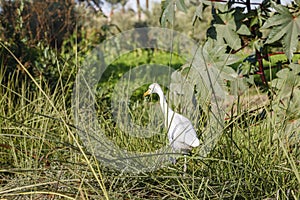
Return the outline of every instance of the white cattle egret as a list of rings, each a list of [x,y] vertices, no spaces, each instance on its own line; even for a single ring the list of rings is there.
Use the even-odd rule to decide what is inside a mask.
[[[199,145],[199,140],[197,137],[196,132],[190,120],[183,116],[175,112],[170,108],[169,108],[165,97],[161,88],[159,84],[155,83],[154,83],[150,85],[148,90],[144,93],[144,97],[145,96],[155,93],[159,95],[160,103],[161,108],[165,118],[165,125],[168,129],[168,136],[169,142],[173,150],[174,151],[178,151],[182,153],[184,153],[185,162],[184,167],[184,172],[186,172],[186,154],[194,147],[200,146]]]

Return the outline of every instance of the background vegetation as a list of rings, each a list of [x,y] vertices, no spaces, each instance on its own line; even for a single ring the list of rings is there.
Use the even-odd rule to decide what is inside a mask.
[[[0,198],[7,199],[300,199],[300,150],[299,145],[300,73],[299,58],[297,52],[300,22],[300,2],[296,0],[290,5],[281,5],[279,1],[266,0],[254,7],[253,1],[196,1],[168,0],[153,6],[153,10],[137,7],[138,12],[125,9],[126,1],[108,1],[112,8],[110,15],[106,17],[102,12],[102,5],[100,1],[76,1],[71,0],[59,1],[50,0],[44,1],[10,1],[2,0],[0,12],[0,180]],[[207,157],[199,157],[196,148],[190,158],[187,174],[182,173],[183,162],[180,158],[178,163],[149,173],[129,174],[110,169],[98,162],[94,155],[87,151],[76,134],[71,107],[71,96],[76,74],[86,55],[104,40],[125,30],[149,26],[164,26],[182,32],[194,39],[209,53],[205,64],[225,72],[219,78],[225,85],[232,98],[228,103],[223,133],[217,144]],[[151,58],[145,49],[140,52],[132,52],[111,64],[100,83],[103,92],[98,95],[98,113],[107,134],[120,147],[136,151],[149,151],[166,144],[164,133],[150,140],[141,141],[121,132],[112,120],[110,111],[111,93],[114,85],[120,77],[130,69],[142,64],[153,63],[168,65],[185,74],[184,61],[176,56],[171,61],[169,53],[158,51]],[[146,112],[148,103],[140,96],[147,86],[141,86],[134,96],[131,107],[134,117]],[[201,139],[207,124],[201,123],[195,127]],[[235,62],[219,64],[230,56],[236,57]],[[146,118],[138,118],[141,124],[145,123]],[[187,78],[193,78],[188,73]]]

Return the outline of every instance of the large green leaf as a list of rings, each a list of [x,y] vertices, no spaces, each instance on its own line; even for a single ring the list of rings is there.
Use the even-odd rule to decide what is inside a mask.
[[[289,96],[291,96],[290,95],[292,88],[296,88],[300,87],[300,76],[298,75],[300,72],[300,65],[296,64],[290,64],[289,68],[285,68],[276,73],[277,78],[272,81],[272,87],[276,88],[279,92],[278,95],[282,98]]]
[[[162,26],[165,26],[167,21],[168,22],[172,24],[173,24],[174,20],[175,12],[175,8],[176,8],[181,11],[186,12],[187,12],[187,8],[184,2],[184,0],[163,0],[161,3],[162,10],[160,20]]]
[[[204,88],[213,87],[214,92],[219,95],[224,95],[224,91],[226,90],[226,84],[228,80],[232,87],[230,91],[235,95],[239,94],[244,91],[246,87],[244,78],[242,77],[230,67],[230,65],[239,61],[240,61],[240,57],[230,54],[226,54],[226,49],[227,45],[215,45],[217,44],[214,40],[210,39],[201,47],[195,52],[195,54],[192,65],[187,76],[187,78],[197,86],[197,88],[201,89],[201,92],[204,92]]]
[[[291,62],[293,55],[293,51],[295,53],[298,42],[298,36],[300,33],[300,19],[299,12],[290,12],[290,10],[286,7],[279,4],[272,3],[272,7],[277,11],[277,13],[268,19],[261,28],[262,29],[270,29],[270,32],[266,41],[267,44],[270,44],[280,40],[281,40],[282,43],[287,57]]]
[[[272,81],[271,84],[274,89],[275,89],[276,93],[277,94],[275,99],[277,103],[275,104],[274,105],[273,109],[278,113],[284,115],[289,112],[289,117],[294,118],[299,118],[300,116],[299,112],[300,106],[300,78],[299,74],[300,70],[300,65],[296,64],[291,64],[290,63],[289,68],[285,68],[281,70],[276,74],[277,78]]]
[[[185,104],[195,117],[190,118],[199,122],[199,119],[205,117],[207,121],[206,129],[201,133],[204,142],[199,151],[200,156],[204,156],[208,154],[216,144],[220,136],[224,130],[224,121],[226,114],[226,110],[229,97],[227,84],[229,80],[231,84],[237,80],[240,83],[233,84],[235,91],[240,90],[239,86],[243,84],[242,79],[238,75],[229,65],[238,61],[240,58],[234,55],[228,54],[226,52],[227,45],[217,45],[216,41],[212,39],[208,39],[206,43],[193,51],[193,56],[189,63],[183,67],[181,75],[176,78],[174,73],[172,74],[173,90],[177,91],[177,101],[181,97],[186,99],[181,102],[188,102],[190,107]],[[193,100],[195,100],[197,104],[192,105]],[[201,112],[198,108],[201,107]]]
[[[173,24],[174,17],[175,13],[175,7],[173,1],[174,0],[163,0],[161,3],[162,10],[160,20],[162,26],[164,27],[166,24],[166,22],[168,22],[172,24]]]
[[[200,2],[200,5],[198,5],[195,11],[192,21],[193,25],[194,25],[197,19],[198,19],[202,20],[203,18],[203,13],[204,7],[202,2]]]
[[[241,40],[240,35],[250,35],[251,33],[246,25],[242,23],[243,18],[244,14],[242,13],[244,9],[239,9],[237,8],[233,10],[228,10],[224,12],[220,12],[214,16],[213,26],[212,28],[208,30],[210,37],[216,39],[220,45],[225,42],[232,48],[236,50],[240,48],[241,46]]]
[[[232,69],[230,65],[239,61],[240,59],[238,56],[226,53],[227,45],[223,45],[219,46],[214,40],[208,40],[196,53],[196,57],[193,63],[192,68],[194,72],[192,76],[196,75],[201,78],[196,79],[196,88],[199,92],[199,94],[203,93],[205,86],[208,87],[208,95],[202,94],[200,101],[203,100],[204,102],[211,94],[211,109],[215,116],[219,120],[223,120],[225,116],[228,99],[230,98],[228,94],[233,92],[237,95],[240,94],[240,91],[245,91],[247,85],[243,84],[242,78]],[[215,126],[221,122],[214,120],[212,116],[210,117],[210,123],[215,124]],[[231,88],[226,87],[229,81]],[[210,137],[209,133],[206,137]]]

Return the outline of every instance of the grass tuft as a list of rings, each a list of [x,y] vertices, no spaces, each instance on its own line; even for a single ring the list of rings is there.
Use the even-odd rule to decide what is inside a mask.
[[[226,127],[218,143],[206,158],[198,156],[196,148],[188,160],[188,170],[186,174],[182,174],[183,164],[183,158],[179,158],[176,165],[171,164],[155,171],[136,174],[129,174],[114,170],[105,166],[83,147],[74,127],[70,103],[70,91],[71,81],[66,83],[59,79],[53,90],[48,88],[42,79],[36,81],[24,70],[37,89],[32,91],[32,85],[25,80],[17,82],[19,73],[12,74],[7,83],[3,82],[5,72],[0,72],[0,197],[6,199],[176,199],[300,199],[299,182],[300,161],[299,140],[294,138],[293,134],[285,131],[289,121],[276,122],[289,117],[283,116],[279,117],[270,112],[261,120],[254,120],[253,113],[248,113],[244,105],[238,105],[241,109],[236,112],[236,117],[227,121]],[[161,133],[148,138],[140,138],[124,133],[114,122],[108,108],[110,104],[108,91],[100,96],[98,115],[101,119],[101,128],[105,129],[105,134],[119,147],[129,151],[142,152],[152,151],[165,145],[167,141],[163,124],[154,130]],[[150,109],[155,109],[156,101],[143,99],[139,95],[143,90],[137,91],[131,105],[131,115],[135,122],[143,127],[147,121],[156,117]],[[112,91],[113,86],[107,82],[102,82],[102,90]],[[65,63],[58,63],[63,77]],[[199,131],[205,129],[205,122],[195,128]]]

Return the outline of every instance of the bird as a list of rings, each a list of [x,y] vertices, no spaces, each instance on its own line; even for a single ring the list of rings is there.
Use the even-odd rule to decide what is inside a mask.
[[[185,173],[187,168],[186,163],[186,155],[191,151],[193,147],[196,147],[200,145],[200,142],[198,138],[195,130],[190,120],[182,115],[173,111],[168,105],[165,96],[161,87],[158,83],[152,83],[144,94],[144,97],[151,94],[158,94],[161,108],[164,115],[165,121],[165,125],[168,130],[168,138],[170,145],[172,148],[173,152],[179,152],[184,154],[184,160],[185,158],[184,167],[184,171]],[[174,165],[177,160],[173,160]]]

